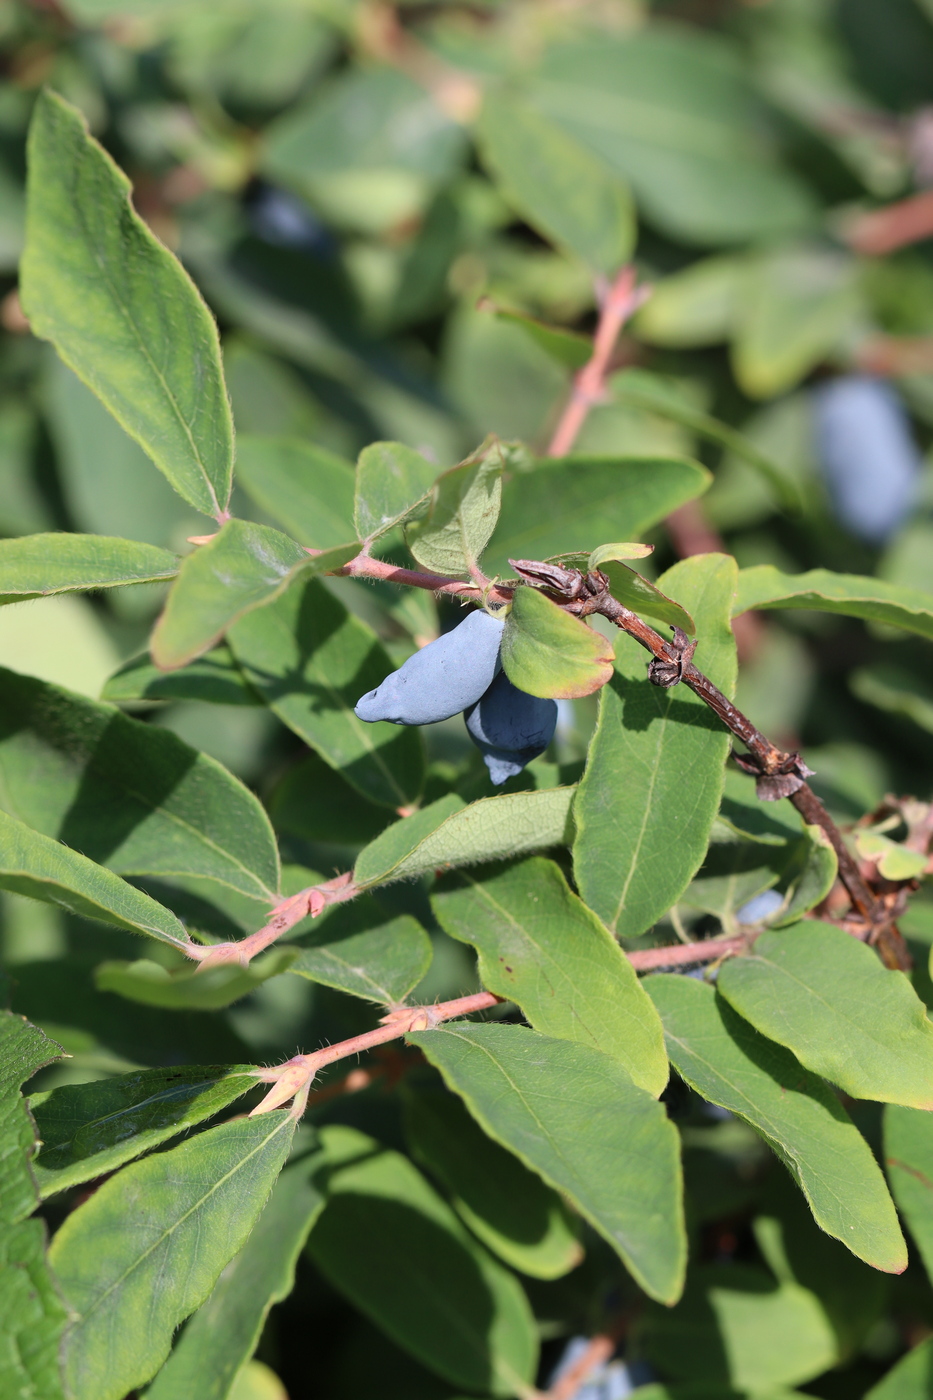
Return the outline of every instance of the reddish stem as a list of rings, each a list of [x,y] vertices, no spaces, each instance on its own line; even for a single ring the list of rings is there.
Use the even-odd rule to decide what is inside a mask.
[[[547,452],[549,457],[562,457],[571,450],[592,407],[603,400],[606,390],[606,377],[618,337],[625,323],[645,298],[644,290],[635,291],[635,269],[630,264],[620,271],[601,309],[591,358],[575,377],[571,395],[563,411]]]

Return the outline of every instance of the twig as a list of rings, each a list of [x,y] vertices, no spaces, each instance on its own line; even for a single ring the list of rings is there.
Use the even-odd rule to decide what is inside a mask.
[[[642,972],[714,961],[744,951],[754,935],[739,935],[731,938],[711,938],[697,942],[670,945],[654,948],[629,951],[626,956],[636,970]]]
[[[384,1017],[379,1028],[353,1037],[308,1055],[298,1055],[279,1066],[254,1072],[260,1081],[274,1084],[272,1089],[249,1116],[257,1116],[280,1107],[292,1097],[295,1101],[294,1116],[300,1117],[306,1106],[309,1089],[316,1074],[324,1066],[382,1045],[415,1031],[433,1028],[447,1020],[489,1008],[504,999],[489,992],[480,992],[439,1004],[393,1010]]]
[[[189,944],[182,950],[191,958],[201,964],[199,970],[234,963],[247,968],[252,958],[269,946],[284,933],[309,915],[314,918],[330,905],[353,899],[360,891],[353,881],[351,872],[346,872],[325,883],[304,889],[276,906],[268,923],[252,934],[241,940],[210,945]]]
[[[452,579],[446,576],[406,569],[361,553],[340,569],[333,571],[335,575],[366,578],[424,589],[440,595],[460,597],[465,600],[481,602],[485,599],[494,603],[507,603],[512,599],[514,589],[506,587],[485,587],[473,582]]]
[[[858,216],[841,230],[842,238],[857,252],[871,256],[881,256],[897,249],[933,236],[933,191],[927,191],[893,203],[884,208]]]
[[[601,309],[591,358],[575,377],[571,395],[563,411],[547,451],[549,457],[562,457],[571,450],[592,407],[604,400],[606,389],[606,377],[618,337],[625,323],[646,298],[647,289],[635,289],[635,268],[626,265],[619,273],[609,292]]]

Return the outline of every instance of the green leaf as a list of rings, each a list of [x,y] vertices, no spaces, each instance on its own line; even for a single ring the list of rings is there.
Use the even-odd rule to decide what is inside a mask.
[[[858,699],[895,715],[907,717],[928,733],[933,733],[933,689],[921,678],[900,667],[882,664],[857,669],[849,676],[849,688]]]
[[[178,560],[169,552],[149,545],[103,536],[55,533],[47,533],[0,540],[0,603],[11,603],[41,596],[173,578],[178,570]]]
[[[891,1188],[899,1210],[919,1251],[928,1275],[933,1276],[933,1123],[929,1112],[888,1103],[884,1110],[884,1159]]]
[[[583,1255],[572,1216],[558,1194],[482,1131],[456,1096],[428,1089],[405,1093],[406,1136],[414,1156],[443,1185],[460,1217],[488,1248],[510,1266],[531,1277],[547,1279],[561,1278],[581,1261]]]
[[[538,346],[545,351],[562,366],[575,370],[581,368],[592,358],[594,344],[590,338],[562,327],[550,325],[535,318],[497,305],[484,298],[477,309],[492,311],[498,321],[518,326]]]
[[[816,1295],[835,1332],[840,1363],[860,1353],[867,1333],[879,1322],[888,1300],[891,1280],[846,1250],[843,1244],[822,1232],[809,1212],[806,1202],[787,1173],[770,1171],[767,1176],[752,1227],[759,1250],[772,1273],[782,1283],[797,1283]]]
[[[662,457],[594,457],[582,455],[540,462],[531,472],[515,472],[503,484],[500,517],[482,565],[488,574],[510,575],[509,558],[545,560],[562,553],[578,551],[588,554],[607,535],[620,540],[633,540],[665,518],[674,509],[706,491],[712,479],[706,469],[690,460]]]
[[[857,617],[899,628],[933,639],[933,595],[878,579],[835,573],[829,570],[815,569],[800,575],[785,575],[772,565],[760,565],[740,571],[733,612],[734,617],[750,609],[775,608],[808,609]]]
[[[792,928],[764,933],[746,955],[729,960],[721,970],[718,985],[724,997],[763,1034],[787,1046],[806,1067],[830,1080],[850,1095],[924,1109],[933,1108],[933,1026],[905,974],[885,969],[874,951],[839,928],[822,922],[802,922]]]
[[[38,1400],[64,1400],[58,1361],[59,1345],[68,1314],[50,1273],[45,1256],[46,1230],[43,1221],[26,1219],[39,1203],[31,1165],[38,1134],[19,1090],[22,1084],[45,1065],[61,1057],[61,1047],[19,1016],[0,1010],[0,1233],[0,1394]]]
[[[632,558],[644,558],[650,556],[654,550],[654,546],[630,542],[607,543],[592,551],[587,562],[587,572],[593,571],[606,561],[625,560]]]
[[[215,760],[190,748],[169,731],[125,717],[113,706],[85,699],[56,687],[0,669],[0,804],[38,831],[53,836],[121,874],[170,877],[195,876],[219,882],[255,900],[274,900],[279,884],[278,855],[271,826],[259,800]]]
[[[345,909],[336,911],[327,920],[314,947],[303,946],[290,970],[311,980],[389,1007],[399,1005],[424,976],[432,960],[431,942],[421,925],[409,914],[389,919],[372,899],[365,897]]]
[[[334,1166],[328,1184],[328,1203],[310,1235],[308,1251],[329,1282],[402,1347],[455,1386],[503,1397],[530,1389],[537,1361],[537,1340],[530,1308],[518,1280],[474,1241],[455,1214],[408,1159],[352,1129],[331,1127],[320,1134],[329,1153],[342,1155],[346,1164]],[[385,1263],[391,1260],[392,1286],[386,1288]]]
[[[466,806],[453,794],[390,827],[360,853],[354,869],[354,881],[361,886],[375,886],[428,873],[519,855],[565,843],[570,839],[570,812],[575,788],[559,787],[532,792],[518,792],[479,800]]]
[[[901,1358],[865,1395],[864,1400],[927,1400],[930,1392],[930,1375],[933,1368],[933,1338],[927,1338]]]
[[[222,1274],[209,1297],[189,1323],[146,1395],[148,1400],[227,1400],[234,1394],[229,1387],[255,1349],[271,1307],[293,1291],[296,1262],[308,1234],[324,1206],[324,1198],[314,1181],[324,1155],[318,1150],[285,1168],[279,1177],[250,1237]]]
[[[916,879],[922,876],[926,868],[928,860],[926,853],[907,849],[903,844],[893,841],[880,832],[863,829],[856,835],[856,847],[859,855],[866,859],[877,861],[878,871],[886,879],[894,881]]]
[[[600,570],[609,578],[611,595],[620,603],[632,610],[672,626],[679,626],[689,635],[696,635],[696,625],[692,616],[682,605],[667,597],[656,585],[620,561],[609,559],[599,565]]]
[[[217,1114],[256,1085],[255,1077],[247,1065],[201,1065],[143,1070],[85,1084],[63,1085],[39,1097],[31,1105],[42,1147],[32,1168],[42,1200],[72,1186],[106,1175],[158,1145],[180,1135]]]
[[[547,859],[532,858],[515,865],[494,868],[476,875],[466,872],[445,880],[432,894],[432,907],[446,933],[477,948],[482,986],[517,1004],[533,1027],[542,1033],[596,1048],[620,1061],[636,1084],[657,1098],[668,1083],[668,1068],[660,1022],[628,959],[593,913],[571,891],[559,867]]]
[[[255,1119],[232,1120],[121,1170],[67,1217],[52,1242],[49,1258],[66,1298],[78,1315],[63,1344],[65,1376],[76,1400],[123,1400],[126,1392],[150,1379],[168,1355],[175,1328],[207,1298],[223,1268],[245,1243],[264,1205],[290,1148],[296,1122],[287,1112],[274,1112]]]
[[[677,1134],[663,1107],[634,1083],[619,1062],[587,1046],[544,1036],[521,1027],[460,1023],[408,1036],[441,1072],[449,1086],[462,1096],[485,1132],[504,1145],[569,1200],[617,1252],[637,1282],[651,1297],[672,1304],[682,1290],[686,1255],[681,1196],[682,1188]]]
[[[21,291],[34,334],[52,341],[62,359],[88,384],[131,436],[138,441],[184,499],[207,515],[218,517],[227,509],[232,482],[233,426],[223,378],[217,330],[208,309],[179,261],[159,243],[129,204],[130,182],[88,132],[80,112],[48,89],[37,100],[30,129],[26,245],[21,266]]]
[[[729,425],[693,406],[684,394],[675,392],[667,381],[660,376],[637,368],[631,368],[612,377],[612,396],[615,401],[657,414],[679,424],[701,437],[721,445],[730,453],[754,468],[772,489],[775,499],[789,511],[799,511],[801,504],[799,491],[793,481],[747,437]]]
[[[522,691],[540,697],[576,698],[588,695],[607,683],[613,671],[613,648],[610,640],[531,587],[517,588],[505,624],[501,647],[502,664],[510,680]]]
[[[438,474],[438,468],[419,453],[401,443],[391,442],[370,443],[360,454],[356,470],[354,513],[356,533],[362,540],[373,541],[407,518],[416,508],[424,504]]]
[[[148,651],[128,660],[107,680],[101,692],[101,699],[117,702],[142,699],[155,701],[194,700],[217,704],[257,706],[262,703],[257,694],[249,687],[226,645],[220,645],[180,670],[165,673],[151,662]]]
[[[340,568],[359,551],[356,543],[338,546],[311,557],[301,545],[270,527],[232,519],[207,543],[200,546],[185,559],[151,638],[151,650],[154,661],[164,671],[182,666],[209,650],[237,620],[278,598],[299,575],[311,575]]]
[[[782,1160],[803,1193],[819,1227],[875,1268],[896,1273],[907,1267],[906,1249],[884,1178],[869,1147],[836,1096],[820,1078],[804,1069],[788,1050],[766,1038],[734,1012],[710,986],[675,974],[646,977],[644,985],[661,1015],[668,1054],[679,1075],[705,1099],[739,1116],[759,1133]]]
[[[354,508],[354,478],[352,465],[319,445],[293,438],[239,434],[237,438],[236,477],[252,500],[304,546],[325,550],[339,546],[355,537]]]
[[[723,788],[725,760],[730,746],[729,735],[702,702],[682,685],[663,690],[646,679],[644,653],[630,637],[618,641],[615,677],[601,692],[598,724],[574,809],[578,832],[574,850],[574,869],[581,895],[617,937],[633,937],[645,931],[679,898],[704,859]],[[712,554],[685,559],[661,576],[660,585],[685,603],[696,620],[698,642],[697,665],[728,695],[734,691],[737,653],[729,619],[737,571],[732,557]]]
[[[722,343],[730,337],[747,273],[747,261],[744,255],[731,254],[701,259],[682,270],[661,279],[654,284],[651,296],[633,320],[633,329],[638,338],[654,345],[685,349]]]
[[[502,450],[496,439],[487,441],[471,458],[441,475],[431,491],[427,515],[408,528],[405,537],[415,559],[425,568],[450,576],[469,574],[478,561],[495,529],[501,502],[501,479],[504,462]]]
[[[739,301],[732,362],[736,380],[743,391],[752,398],[771,398],[789,389],[840,344],[844,344],[856,326],[860,309],[854,279],[854,260],[838,252],[810,246],[790,246],[762,256],[750,264]]]
[[[393,665],[372,630],[316,581],[299,581],[270,606],[243,618],[231,630],[229,644],[246,678],[279,718],[364,796],[384,806],[395,808],[415,802],[420,795],[424,770],[422,739],[416,729],[383,723],[364,724],[352,712],[360,696],[379,685]]]
[[[795,1283],[778,1283],[762,1269],[732,1262],[703,1266],[693,1271],[683,1299],[677,1308],[668,1312],[653,1307],[645,1320],[644,1342],[648,1357],[678,1379],[718,1384],[755,1395],[773,1396],[776,1387],[808,1380],[830,1368],[837,1359],[836,1338],[816,1295]]]
[[[640,211],[654,225],[680,242],[717,246],[776,236],[808,222],[814,215],[809,189],[775,161],[760,133],[763,117],[749,87],[748,65],[724,36],[652,24],[626,33],[603,32],[549,44],[528,87],[533,106],[630,181]]]
[[[202,970],[190,961],[172,970],[150,959],[105,961],[95,969],[94,982],[99,991],[112,992],[129,1000],[170,1010],[220,1010],[240,1000],[269,979],[289,971],[297,955],[296,949],[281,946],[252,961],[247,968],[232,964]]]
[[[0,812],[0,888],[60,906],[80,916],[151,936],[181,948],[191,943],[185,928],[171,912],[109,871],[58,841],[40,834],[24,824]]]
[[[636,232],[635,218],[629,191],[617,174],[592,153],[517,97],[499,92],[486,93],[478,127],[481,155],[506,200],[538,232],[572,254],[579,256],[595,273],[612,276],[632,254]]]

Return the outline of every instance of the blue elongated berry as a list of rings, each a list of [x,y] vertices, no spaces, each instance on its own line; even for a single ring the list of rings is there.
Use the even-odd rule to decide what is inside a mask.
[[[886,382],[867,376],[843,376],[824,385],[815,393],[816,440],[821,469],[837,519],[852,534],[870,543],[883,544],[899,527],[911,511],[916,498],[922,466],[920,453],[912,436],[908,417],[895,390]]]
[[[480,699],[465,714],[466,727],[471,739],[482,752],[493,784],[500,785],[521,771],[531,761],[546,749],[554,734],[558,715],[557,703],[551,699],[542,699],[523,692],[512,683],[504,672],[500,672]]]
[[[501,667],[499,652],[504,623],[482,611],[473,611],[454,629],[418,651],[376,688],[361,697],[355,708],[356,717],[367,722],[385,721],[406,725],[431,724],[447,719],[475,704],[489,687]]]
[[[750,925],[763,921],[778,911],[783,903],[783,897],[777,890],[769,889],[760,893],[739,909],[736,915],[737,922],[741,925]]]

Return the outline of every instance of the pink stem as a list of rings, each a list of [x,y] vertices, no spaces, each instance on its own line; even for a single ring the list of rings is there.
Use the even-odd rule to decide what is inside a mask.
[[[547,451],[549,457],[562,457],[571,450],[592,407],[603,400],[606,388],[605,380],[618,337],[625,323],[644,299],[644,292],[635,290],[635,269],[630,264],[620,271],[601,309],[591,358],[575,377],[573,389]]]
[[[477,601],[482,601],[484,593],[489,601],[504,603],[511,601],[513,589],[494,587],[487,590],[475,583],[470,583],[435,574],[411,570],[361,554],[340,569],[332,571],[337,575],[368,578],[430,590],[435,593]]]
[[[671,945],[650,949],[630,951],[626,955],[636,971],[649,971],[654,969],[714,961],[729,954],[738,953],[747,946],[749,940],[745,935],[726,939],[710,939],[692,943]]]

